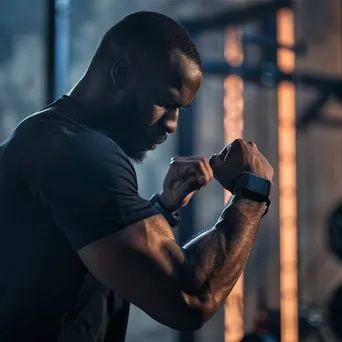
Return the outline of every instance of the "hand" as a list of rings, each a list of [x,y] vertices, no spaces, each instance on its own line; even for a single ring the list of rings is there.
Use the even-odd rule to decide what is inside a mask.
[[[213,176],[213,173],[208,161],[204,156],[193,156],[191,157],[175,157],[171,159],[170,167],[163,184],[163,188],[160,199],[165,206],[171,211],[175,211],[187,205],[194,194],[195,191],[203,189],[211,180]]]
[[[240,174],[244,172],[249,172],[268,179],[272,182],[274,173],[273,169],[266,158],[259,152],[257,146],[251,142],[246,142],[241,139],[239,139],[224,147],[224,149],[219,154],[215,154],[209,159],[210,165],[213,170],[214,176],[219,183],[227,190],[232,191],[233,182],[237,179]]]

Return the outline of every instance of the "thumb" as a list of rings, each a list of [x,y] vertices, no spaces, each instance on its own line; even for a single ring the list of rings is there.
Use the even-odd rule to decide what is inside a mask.
[[[206,178],[203,176],[195,176],[197,177],[192,177],[185,181],[180,188],[180,193],[182,196],[186,196],[192,192],[198,190],[206,184]]]

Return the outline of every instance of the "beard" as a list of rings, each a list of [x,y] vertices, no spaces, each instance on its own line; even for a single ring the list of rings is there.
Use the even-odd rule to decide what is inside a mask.
[[[136,131],[135,126],[133,130],[132,127],[124,127],[121,125],[117,125],[121,128],[120,132],[114,132],[110,134],[110,138],[120,147],[131,161],[136,164],[141,164],[146,157],[146,155],[149,149],[143,148],[144,143],[141,143],[142,139],[139,139],[140,135]]]
[[[129,146],[122,146],[122,148],[120,144],[120,146],[126,154],[133,164],[141,164],[145,159],[147,155],[148,150],[133,150],[135,149]]]
[[[128,156],[129,158],[133,164],[142,164],[142,162],[146,159],[147,155],[147,152],[140,152],[130,156],[129,154]]]
[[[149,126],[151,118],[152,107],[143,104],[138,99],[138,93],[132,93],[120,107],[118,120],[115,122],[118,129],[115,140],[133,163],[140,164],[145,160],[147,153],[150,149],[146,141],[147,140],[145,134],[146,130]]]
[[[141,94],[137,91],[132,91],[126,94],[119,104],[118,103],[107,112],[107,134],[113,141],[117,143],[133,163],[138,164],[142,163],[146,156],[147,152],[151,150],[153,144],[148,137],[148,132],[153,114],[153,105],[146,101],[146,97]],[[113,120],[113,112],[115,112],[115,120]]]
[[[143,133],[145,128],[142,122],[139,121],[139,119],[134,118],[134,114],[130,113],[130,115],[124,114],[122,115],[121,119],[116,122],[116,126],[119,128],[118,132],[113,132],[112,139],[116,142],[134,164],[140,164],[146,159],[147,153],[150,149],[146,148],[146,142]],[[126,120],[127,117],[130,120]]]

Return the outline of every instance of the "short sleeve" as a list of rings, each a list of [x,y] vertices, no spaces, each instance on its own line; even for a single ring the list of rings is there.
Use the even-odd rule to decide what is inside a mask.
[[[148,201],[139,196],[135,171],[130,161],[118,145],[106,137],[90,131],[70,135],[66,137],[62,135],[50,135],[48,143],[36,155],[34,159],[31,181],[31,187],[36,190],[47,208],[52,214],[54,220],[76,250],[98,239],[144,219],[158,214]]]

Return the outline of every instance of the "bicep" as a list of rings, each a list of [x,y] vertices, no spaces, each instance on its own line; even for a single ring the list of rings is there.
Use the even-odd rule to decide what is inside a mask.
[[[154,209],[150,203],[139,196],[133,167],[120,153],[109,146],[103,154],[103,143],[95,149],[93,145],[88,148],[74,142],[56,150],[46,149],[44,163],[35,163],[30,176],[30,185],[39,193],[48,209],[52,214],[56,224],[68,239],[89,271],[102,283],[142,309],[157,321],[175,328],[187,328],[190,318],[195,318],[194,311],[189,315],[189,296],[185,293],[183,283],[186,266],[183,251],[176,243],[170,227],[166,220]]]
[[[162,216],[157,215],[127,227],[123,230],[103,238],[84,247],[78,251],[79,256],[88,269],[100,282],[140,308],[156,320],[162,323],[176,328],[180,321],[188,322],[189,306],[188,297],[183,290],[181,282],[182,267],[186,267],[185,259],[182,248],[176,244],[173,234],[168,224]]]
[[[123,153],[112,143],[106,141],[98,141],[92,136],[81,137],[64,140],[58,137],[59,144],[55,143],[54,147],[46,148],[44,155],[40,155],[40,159],[32,169],[30,184],[41,197],[44,204],[52,215],[57,226],[68,239],[76,251],[77,250],[90,243],[107,235],[120,230],[134,223],[156,214],[155,210],[148,201],[138,195],[136,177],[133,167]]]

